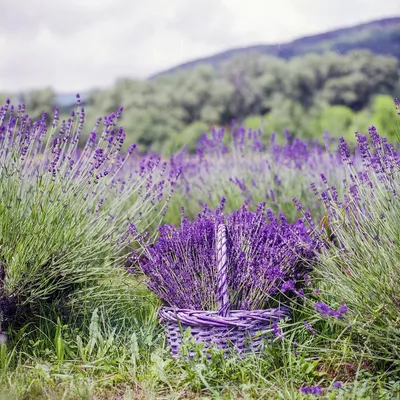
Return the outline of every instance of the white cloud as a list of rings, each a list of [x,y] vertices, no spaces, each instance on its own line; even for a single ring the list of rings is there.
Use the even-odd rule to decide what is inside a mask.
[[[161,70],[195,58],[202,57],[231,48],[262,43],[281,43],[302,36],[383,17],[400,14],[400,5],[397,0],[279,0],[135,0],[18,0],[18,7],[11,2],[2,2],[0,18],[0,91],[17,91],[46,86],[51,86],[59,91],[82,91],[94,87],[109,86],[119,77],[143,78]]]

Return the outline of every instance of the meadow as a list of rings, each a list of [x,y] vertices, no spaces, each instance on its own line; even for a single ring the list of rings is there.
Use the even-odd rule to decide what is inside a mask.
[[[78,95],[76,108],[62,121],[56,108],[50,123],[48,114],[32,121],[23,105],[13,106],[8,100],[0,109],[0,399],[192,399],[203,398],[240,399],[304,399],[318,397],[333,399],[394,399],[400,397],[400,204],[400,155],[397,140],[389,141],[371,125],[367,135],[355,132],[353,144],[326,134],[314,142],[293,137],[288,131],[273,135],[233,124],[230,130],[214,129],[194,143],[195,153],[182,149],[168,158],[155,153],[143,154],[126,140],[126,134],[120,123],[122,108],[98,120],[88,136],[84,111]],[[281,285],[257,300],[257,306],[272,299],[287,304],[291,315],[272,328],[273,339],[267,342],[262,353],[240,358],[233,352],[228,358],[215,349],[206,354],[186,337],[182,350],[194,352],[194,357],[172,358],[158,314],[161,305],[174,302],[162,292],[165,287],[154,287],[154,263],[140,269],[142,254],[153,246],[159,236],[169,238],[182,226],[200,221],[207,215],[234,215],[240,209],[256,213],[265,208],[271,225],[305,236],[312,251],[311,264],[296,288],[285,291]],[[395,99],[392,114],[399,114],[399,101]],[[290,238],[291,247],[297,247],[294,233]],[[400,115],[394,129],[400,135]],[[211,291],[213,283],[199,290]]]

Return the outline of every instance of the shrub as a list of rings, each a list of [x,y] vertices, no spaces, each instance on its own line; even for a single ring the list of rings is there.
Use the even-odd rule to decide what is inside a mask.
[[[0,111],[0,320],[15,320],[16,312],[20,310],[18,322],[22,322],[21,313],[25,310],[40,307],[47,302],[57,301],[66,304],[76,293],[101,287],[107,291],[104,281],[111,281],[117,276],[115,266],[121,262],[123,253],[138,230],[145,227],[163,208],[164,191],[176,178],[172,175],[166,179],[166,166],[159,158],[150,156],[143,159],[134,154],[134,145],[126,154],[120,153],[126,134],[117,124],[122,109],[104,118],[102,131],[99,136],[101,117],[97,122],[83,150],[78,148],[79,139],[84,126],[85,112],[79,105],[76,111],[72,111],[69,120],[60,122],[57,108],[54,114],[54,119],[49,129],[46,124],[46,115],[34,123],[26,114],[24,105],[13,107],[8,100]],[[129,162],[129,171],[123,170]]]
[[[238,209],[244,203],[253,211],[261,201],[275,212],[283,211],[289,222],[294,222],[301,216],[292,201],[293,196],[309,206],[314,216],[322,216],[322,208],[313,194],[309,189],[309,185],[318,178],[319,171],[325,171],[330,181],[340,183],[345,175],[345,168],[338,154],[329,151],[331,139],[325,137],[326,147],[294,138],[287,132],[284,144],[280,145],[276,143],[274,134],[267,143],[260,131],[247,130],[243,127],[235,128],[228,135],[222,130],[212,130],[211,135],[204,135],[197,145],[197,155],[190,156],[183,153],[172,158],[172,164],[181,167],[183,172],[171,206],[171,212],[166,215],[166,221],[170,223],[178,223],[175,217],[179,212],[179,207],[183,204],[189,217],[193,219],[206,203],[211,208],[217,207],[221,197],[226,197],[226,211],[231,212]]]
[[[325,221],[335,244],[323,249],[316,273],[320,279],[321,297],[328,304],[345,302],[349,309],[353,335],[363,350],[376,357],[399,361],[400,357],[399,329],[400,325],[400,301],[398,290],[400,283],[400,156],[386,139],[380,136],[372,125],[369,129],[370,142],[365,135],[356,134],[358,145],[358,158],[351,157],[346,142],[342,139],[340,145],[341,152],[348,169],[348,178],[344,184],[344,197],[338,196],[336,189],[323,177],[326,187],[319,195],[324,205],[327,217]]]

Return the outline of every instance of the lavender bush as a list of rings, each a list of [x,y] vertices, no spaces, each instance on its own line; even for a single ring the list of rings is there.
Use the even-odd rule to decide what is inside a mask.
[[[345,168],[339,153],[331,150],[335,145],[335,139],[324,136],[324,145],[314,142],[309,142],[294,138],[287,132],[284,138],[279,138],[279,143],[273,134],[270,141],[263,140],[262,132],[233,126],[230,132],[214,129],[209,136],[205,134],[197,144],[197,152],[194,156],[183,152],[171,158],[171,164],[182,168],[182,175],[165,221],[178,224],[176,217],[179,213],[179,208],[182,204],[190,218],[194,218],[206,203],[210,208],[216,208],[222,196],[226,197],[226,211],[231,212],[239,208],[244,203],[253,211],[261,201],[275,212],[282,211],[291,223],[301,216],[292,201],[293,196],[309,207],[315,217],[322,217],[323,209],[310,189],[310,184],[318,179],[320,172],[324,172],[328,179],[338,187],[345,176]]]
[[[343,184],[344,196],[338,196],[336,188],[323,175],[324,187],[319,196],[327,215],[326,226],[329,227],[330,239],[335,238],[330,246],[322,251],[316,272],[321,290],[320,299],[330,305],[336,306],[343,302],[347,305],[352,327],[353,336],[361,347],[374,357],[383,357],[387,360],[395,360],[396,364],[400,358],[399,323],[400,319],[400,302],[398,291],[400,280],[400,156],[392,144],[378,134],[372,125],[369,129],[369,138],[364,135],[356,134],[358,145],[356,157],[352,156],[344,139],[340,140],[340,150],[348,170],[347,177]]]
[[[0,109],[0,325],[3,320],[14,319],[16,311],[56,299],[66,302],[79,291],[89,292],[103,298],[117,275],[114,266],[121,263],[124,251],[139,230],[146,227],[165,206],[166,192],[175,181],[175,176],[168,173],[160,158],[150,156],[143,159],[135,154],[133,145],[126,154],[121,152],[126,133],[118,123],[122,110],[98,120],[85,146],[78,148],[85,121],[85,111],[80,105],[78,96],[78,106],[67,120],[59,121],[59,112],[55,110],[53,122],[48,128],[46,115],[36,122],[30,119],[23,105],[15,107],[8,101]],[[129,164],[129,171],[124,170]]]
[[[261,203],[255,211],[250,211],[244,206],[225,217],[222,212],[224,200],[215,212],[205,208],[192,223],[184,216],[181,226],[166,225],[159,227],[159,239],[153,244],[145,247],[145,252],[141,256],[136,252],[131,258],[132,263],[139,262],[142,270],[147,278],[146,282],[149,288],[166,304],[177,307],[207,310],[216,310],[217,299],[216,231],[218,224],[226,223],[228,239],[228,284],[231,308],[247,310],[268,308],[281,293],[287,296],[302,295],[301,283],[304,276],[310,269],[310,264],[320,243],[309,235],[309,231],[302,219],[290,225],[282,213],[279,219],[269,210],[265,211],[265,204]]]

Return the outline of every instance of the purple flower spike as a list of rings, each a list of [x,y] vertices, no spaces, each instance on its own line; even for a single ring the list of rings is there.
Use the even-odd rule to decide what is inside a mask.
[[[280,339],[283,339],[284,337],[284,335],[282,331],[276,322],[274,322],[273,325],[273,332],[274,336]]]
[[[308,321],[304,321],[304,325],[308,331],[312,333],[312,335],[316,335],[316,331]]]
[[[322,302],[316,302],[314,305],[314,309],[321,314],[321,316],[325,318],[329,316],[332,316],[337,319],[343,319],[344,314],[346,314],[348,310],[348,308],[343,302],[341,305],[337,310],[335,310],[330,307],[326,304]]]
[[[300,389],[301,392],[305,394],[318,395],[322,395],[322,390],[321,386],[317,385],[319,386],[309,386],[311,387],[302,386]]]

